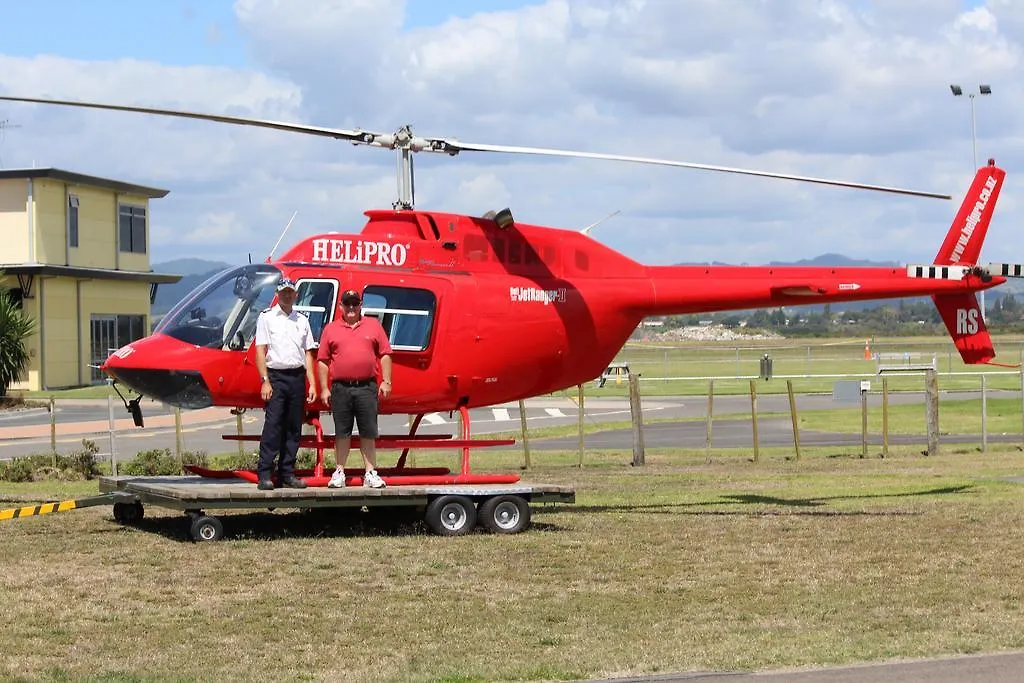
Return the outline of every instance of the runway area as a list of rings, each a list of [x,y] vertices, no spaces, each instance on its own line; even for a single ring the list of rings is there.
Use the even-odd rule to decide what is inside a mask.
[[[110,408],[106,400],[69,400],[59,402],[54,414],[56,451],[64,454],[81,447],[83,437],[96,442],[100,457],[109,457],[112,443],[120,459],[145,450],[177,448],[173,409],[154,401],[143,402],[145,428],[135,427],[122,404],[113,405],[114,427],[111,431]],[[645,447],[703,448],[706,443],[706,396],[654,397],[642,400]],[[47,408],[0,412],[0,460],[51,451],[51,414]],[[224,440],[221,435],[237,433],[237,418],[225,407],[182,412],[182,449],[216,454],[233,450],[237,443]],[[750,448],[754,445],[749,396],[732,395],[715,397],[714,414],[730,417],[713,420],[713,448]],[[575,401],[566,398],[540,397],[524,401],[528,429],[577,425],[580,412]],[[473,437],[501,432],[514,433],[521,429],[519,402],[470,410]],[[627,398],[588,398],[584,405],[584,422],[590,427],[630,420],[630,407]],[[792,445],[793,439],[790,418],[777,416],[758,419],[758,445],[764,447]],[[594,430],[585,437],[586,449],[632,449],[631,429]],[[800,430],[800,443],[807,446],[844,446],[861,444],[860,434]],[[422,434],[458,434],[457,414],[427,413],[417,431]],[[849,408],[857,405],[834,400],[831,395],[798,395],[798,411]],[[530,438],[531,450],[570,450],[578,447],[578,435],[555,438]],[[769,394],[758,397],[758,414],[788,414],[788,397]],[[381,433],[408,434],[408,415],[381,415]],[[258,434],[262,427],[263,410],[249,410],[241,416],[243,433]],[[922,392],[891,394],[890,405],[924,403]],[[980,434],[942,434],[942,443],[979,443]],[[890,436],[890,444],[925,443],[924,435]],[[989,442],[1022,441],[1021,434],[988,434]],[[881,396],[869,395],[869,411],[880,410]],[[325,433],[334,432],[329,414],[323,415]],[[1020,396],[1015,392],[992,392],[989,397]],[[960,392],[954,398],[977,398],[977,392]],[[869,435],[869,445],[881,444],[880,435]]]

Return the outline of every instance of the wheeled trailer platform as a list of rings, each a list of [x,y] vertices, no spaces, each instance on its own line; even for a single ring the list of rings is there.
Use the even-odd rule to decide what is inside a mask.
[[[378,489],[355,487],[336,489],[317,487],[303,489],[281,488],[265,491],[242,479],[213,479],[196,476],[108,476],[99,478],[99,487],[113,504],[113,515],[118,522],[130,524],[143,518],[145,505],[154,505],[184,511],[190,518],[190,535],[194,541],[214,541],[223,537],[223,527],[219,519],[204,510],[218,509],[410,507],[423,508],[423,519],[432,530],[441,535],[454,536],[469,533],[479,524],[493,533],[507,534],[521,532],[530,525],[532,503],[575,503],[575,491],[570,487],[546,484],[421,485],[397,486]]]

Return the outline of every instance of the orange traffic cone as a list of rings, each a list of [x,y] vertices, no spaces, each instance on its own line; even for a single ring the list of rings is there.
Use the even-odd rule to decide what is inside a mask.
[[[866,340],[864,350],[864,360],[871,360],[872,358],[870,347],[870,340]]]

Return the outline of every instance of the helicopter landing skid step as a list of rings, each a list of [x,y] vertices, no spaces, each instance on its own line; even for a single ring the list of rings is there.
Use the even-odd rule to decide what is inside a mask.
[[[251,510],[285,508],[402,508],[420,511],[427,526],[441,536],[456,536],[470,533],[479,525],[491,533],[505,534],[518,533],[528,528],[531,520],[531,506],[540,503],[575,503],[575,490],[567,486],[531,483],[497,484],[474,483],[405,485],[376,489],[352,486],[339,489],[321,488],[259,490],[251,483],[238,478],[218,479],[187,475],[183,476],[106,476],[99,479],[99,487],[107,501],[116,501],[114,518],[121,524],[133,525],[143,518],[145,504],[183,511],[189,518],[188,534],[195,542],[220,540],[226,534],[221,520],[206,511],[214,509]],[[448,475],[460,480],[463,475]]]

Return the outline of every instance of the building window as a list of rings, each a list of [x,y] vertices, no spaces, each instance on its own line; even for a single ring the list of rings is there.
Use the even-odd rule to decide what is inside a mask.
[[[145,336],[145,315],[98,315],[94,314],[90,316],[91,348],[91,382],[96,383],[104,381],[105,376],[99,369],[109,356],[120,348]]]
[[[145,254],[146,250],[146,207],[122,205],[119,208],[119,251],[124,252]]]
[[[76,195],[68,195],[68,242],[70,247],[77,248],[79,245],[79,197]]]

